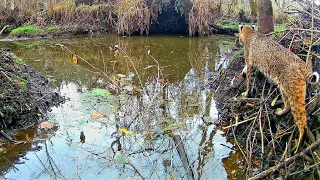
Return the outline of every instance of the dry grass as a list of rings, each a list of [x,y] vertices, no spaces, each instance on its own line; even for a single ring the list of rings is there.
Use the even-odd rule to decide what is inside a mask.
[[[206,35],[211,34],[214,30],[213,25],[218,18],[227,14],[238,14],[236,12],[240,7],[232,8],[234,6],[229,6],[228,2],[224,0],[218,2],[212,1],[185,1],[179,0],[172,4],[171,0],[142,0],[138,1],[128,0],[111,0],[100,2],[96,2],[92,5],[82,5],[76,6],[75,0],[53,0],[55,1],[44,0],[40,3],[36,0],[12,0],[9,2],[14,2],[13,5],[6,0],[4,4],[0,4],[0,27],[8,24],[23,25],[27,25],[31,24],[35,25],[46,26],[54,24],[64,26],[70,24],[74,25],[81,24],[89,24],[97,29],[103,26],[113,33],[121,35],[130,35],[135,32],[142,34],[148,34],[151,24],[157,22],[158,17],[166,7],[174,5],[176,9],[180,12],[181,16],[185,16],[186,20],[189,25],[189,30],[190,36],[197,35]]]

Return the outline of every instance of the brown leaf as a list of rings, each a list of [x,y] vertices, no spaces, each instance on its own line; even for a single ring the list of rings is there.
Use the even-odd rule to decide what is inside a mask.
[[[50,129],[54,126],[52,124],[47,121],[42,122],[40,124],[40,128]]]
[[[105,114],[105,112],[98,112],[100,113],[95,113],[91,115],[91,119],[96,120],[94,119],[98,119],[104,116]]]

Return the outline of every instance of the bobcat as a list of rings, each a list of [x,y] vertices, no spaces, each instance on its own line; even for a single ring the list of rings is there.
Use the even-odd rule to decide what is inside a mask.
[[[277,108],[275,112],[276,115],[281,116],[287,113],[291,110],[297,126],[299,130],[299,141],[297,151],[301,144],[307,127],[307,122],[305,105],[306,87],[306,82],[311,83],[316,83],[319,79],[319,74],[312,72],[312,61],[310,60],[306,63],[293,53],[275,41],[255,31],[253,27],[243,27],[240,24],[239,29],[239,38],[244,47],[245,62],[246,66],[243,71],[246,75],[246,82],[247,86],[246,91],[242,93],[242,96],[247,97],[250,89],[250,80],[252,69],[255,68],[262,72],[266,76],[279,86],[284,104],[284,109]]]

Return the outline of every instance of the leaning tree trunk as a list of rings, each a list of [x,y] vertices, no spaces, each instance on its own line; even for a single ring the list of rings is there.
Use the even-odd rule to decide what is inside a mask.
[[[273,14],[272,4],[271,0],[258,0],[258,30],[259,32],[264,34],[269,33],[273,31],[274,31]]]

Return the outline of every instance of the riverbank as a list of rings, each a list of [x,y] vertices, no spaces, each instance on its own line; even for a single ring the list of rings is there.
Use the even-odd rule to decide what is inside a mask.
[[[24,64],[23,60],[6,50],[0,49],[0,67],[1,71],[0,78],[1,83],[0,94],[0,113],[1,117],[0,126],[5,133],[12,135],[18,130],[34,126],[41,119],[51,107],[56,106],[65,101],[65,99],[55,92],[50,89],[49,84],[50,84],[49,80],[40,74],[34,71],[28,66]],[[1,140],[4,137],[0,137]]]
[[[83,25],[75,24],[67,24],[69,25],[49,26],[40,26],[28,25],[16,28],[6,32],[6,34],[2,35],[2,39],[0,41],[7,41],[24,40],[33,39],[54,38],[64,38],[82,35],[93,35],[114,34],[118,34],[110,30],[105,26],[93,25],[92,26],[84,24]],[[238,32],[238,23],[230,21],[221,21],[220,23],[214,26],[215,30],[212,34],[233,35]],[[159,34],[180,34],[186,36],[188,35],[187,30],[183,33],[179,31],[179,32],[174,31],[162,32],[159,33],[155,30],[148,35]],[[139,35],[139,32],[134,32],[130,35]]]
[[[243,14],[245,10],[237,8],[228,10],[228,12],[224,12],[223,5],[218,8],[214,3],[173,0],[166,0],[154,2],[145,1],[131,2],[126,1],[110,2],[90,2],[86,1],[80,2],[77,0],[68,0],[68,1],[45,3],[45,7],[33,6],[32,2],[25,4],[21,2],[21,5],[14,8],[15,4],[11,7],[4,5],[0,5],[1,14],[0,23],[0,28],[10,25],[3,32],[11,35],[8,37],[45,37],[49,36],[56,37],[77,35],[98,34],[115,34],[123,36],[138,35],[163,34],[177,34],[193,36],[206,36],[214,34],[227,34],[232,35],[237,31],[239,22],[248,22],[248,18],[243,18],[251,15],[247,14]],[[227,19],[225,18],[224,13],[228,14]]]

